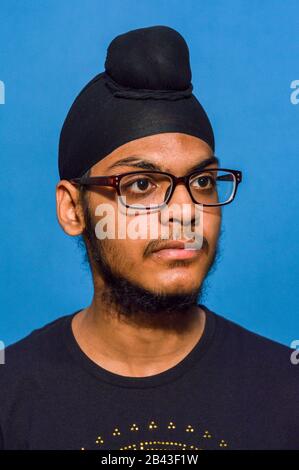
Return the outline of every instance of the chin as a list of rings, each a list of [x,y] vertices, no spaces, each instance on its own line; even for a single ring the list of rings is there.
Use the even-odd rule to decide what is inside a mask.
[[[157,278],[151,280],[151,284],[145,287],[152,292],[161,294],[166,295],[181,295],[191,294],[201,286],[201,280],[196,277],[192,278],[190,275],[186,277],[184,276],[178,276],[175,280],[172,275],[167,278],[163,277],[163,279]],[[156,289],[158,285],[158,290]]]
[[[163,294],[165,296],[169,296],[176,295],[174,296],[185,295],[183,296],[189,295],[191,296],[194,292],[195,288],[190,289],[181,287],[182,288],[177,288],[178,287],[174,288],[164,289],[163,290],[159,292],[159,294]],[[197,289],[198,291],[198,288]]]

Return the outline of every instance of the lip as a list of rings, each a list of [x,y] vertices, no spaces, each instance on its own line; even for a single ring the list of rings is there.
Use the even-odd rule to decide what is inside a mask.
[[[171,259],[190,259],[198,257],[202,250],[203,249],[185,248],[185,242],[179,241],[169,241],[162,245],[153,252],[153,256],[162,259],[170,260]]]

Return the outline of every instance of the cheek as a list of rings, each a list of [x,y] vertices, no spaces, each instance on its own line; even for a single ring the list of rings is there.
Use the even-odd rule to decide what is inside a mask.
[[[220,228],[221,224],[222,216],[220,208],[209,208],[209,210],[204,212],[203,217],[203,227],[204,235],[212,247],[214,247],[219,236]]]
[[[101,241],[107,261],[117,268],[122,272],[128,272],[133,269],[136,271],[142,262],[145,249],[148,243],[148,226],[146,222],[145,216],[136,216],[126,214],[126,209],[120,204],[116,204],[98,197],[91,202],[94,220],[96,236],[99,241]],[[138,233],[142,238],[137,238]]]
[[[108,260],[112,265],[116,267],[119,272],[123,273],[132,274],[138,272],[142,263],[143,258],[143,254],[146,246],[146,240],[134,240],[126,239],[122,240],[107,240],[105,243],[105,252]]]

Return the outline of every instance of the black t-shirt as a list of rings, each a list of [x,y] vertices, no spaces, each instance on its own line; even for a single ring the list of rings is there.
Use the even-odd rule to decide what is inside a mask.
[[[178,449],[182,450],[215,449],[299,449],[299,367],[290,362],[291,349],[248,330],[200,305],[206,312],[206,324],[202,337],[188,355],[176,365],[161,373],[145,377],[128,377],[113,373],[97,365],[85,355],[74,338],[71,327],[71,321],[75,313],[62,317],[35,331],[25,338],[7,348],[5,364],[0,366],[0,449],[144,449]]]

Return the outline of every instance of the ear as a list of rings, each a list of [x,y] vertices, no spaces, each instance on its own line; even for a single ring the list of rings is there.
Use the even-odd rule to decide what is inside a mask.
[[[56,186],[56,201],[57,217],[60,225],[64,231],[66,233],[71,236],[75,236],[79,235],[83,232],[84,226],[84,220],[83,216],[82,209],[79,202],[79,192],[78,188],[67,180],[61,180]]]

